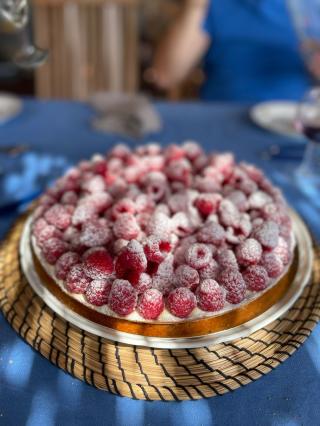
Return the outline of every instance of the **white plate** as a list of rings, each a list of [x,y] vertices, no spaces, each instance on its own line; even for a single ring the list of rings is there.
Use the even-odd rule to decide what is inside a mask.
[[[19,114],[21,112],[22,108],[22,101],[17,97],[16,96],[4,93],[0,93],[0,124],[2,124],[13,118]]]
[[[299,255],[297,272],[291,286],[283,298],[261,315],[241,325],[228,330],[214,333],[202,336],[186,338],[170,338],[148,337],[121,332],[109,328],[95,323],[74,312],[57,299],[42,283],[33,265],[32,252],[30,246],[30,230],[31,218],[27,221],[21,237],[20,246],[20,256],[22,269],[28,281],[33,289],[51,309],[66,320],[82,329],[94,334],[111,340],[133,345],[160,348],[169,348],[173,349],[202,347],[217,343],[230,341],[238,338],[247,336],[270,323],[285,313],[296,301],[309,281],[312,269],[313,253],[311,237],[304,223],[296,213],[292,211],[293,229],[299,249]]]
[[[263,128],[277,133],[283,135],[295,138],[298,142],[304,139],[296,129],[294,123],[297,114],[298,104],[297,102],[281,101],[271,101],[257,104],[258,105],[253,106],[249,112],[250,117],[252,121]]]

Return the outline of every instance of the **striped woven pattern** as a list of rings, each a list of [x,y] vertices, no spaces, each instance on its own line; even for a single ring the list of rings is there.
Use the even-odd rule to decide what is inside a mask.
[[[100,389],[131,398],[149,400],[192,400],[220,395],[245,385],[266,374],[288,358],[308,337],[320,318],[320,296],[319,292],[320,274],[320,247],[316,248],[312,280],[294,306],[284,317],[247,337],[224,344],[219,344],[202,348],[181,350],[156,349],[119,344],[86,332],[70,324],[58,316],[35,294],[20,271],[18,248],[25,217],[20,217],[0,247],[0,308],[10,324],[29,344],[56,365],[76,377]]]

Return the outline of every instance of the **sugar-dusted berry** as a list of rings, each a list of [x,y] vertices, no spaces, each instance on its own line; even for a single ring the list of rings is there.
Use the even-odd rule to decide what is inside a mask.
[[[210,249],[206,244],[196,243],[194,244],[193,244],[186,250],[185,257],[187,264],[196,269],[200,269],[208,265],[210,261],[212,258],[212,254]]]
[[[107,304],[112,285],[112,279],[93,279],[88,285],[85,292],[85,296],[88,302],[96,306],[101,306]]]
[[[147,290],[140,296],[138,301],[137,310],[142,317],[146,319],[153,320],[157,319],[162,312],[164,308],[164,302],[162,293],[156,289],[152,288]]]
[[[180,287],[171,291],[167,299],[167,306],[169,311],[175,316],[181,318],[186,318],[189,316],[196,306],[196,298],[194,294],[188,288],[184,287]]]
[[[199,272],[195,269],[191,267],[188,265],[179,265],[175,272],[176,283],[175,283],[177,287],[186,287],[192,290],[195,290],[198,285],[200,281]]]
[[[132,286],[129,281],[121,279],[117,279],[113,282],[109,296],[109,307],[117,314],[121,316],[126,316],[133,312],[136,306],[137,302],[137,292]]]
[[[201,282],[196,291],[196,295],[198,303],[198,307],[202,310],[212,312],[221,310],[223,308],[225,301],[225,295],[223,290],[215,280],[211,279],[206,279]]]
[[[83,266],[81,263],[79,263],[73,266],[72,266],[70,270],[67,275],[65,283],[66,287],[70,292],[84,294],[91,280],[86,274],[84,271]]]
[[[246,283],[248,289],[254,291],[261,291],[265,289],[268,285],[270,280],[268,276],[268,274],[265,268],[259,265],[250,265],[252,266],[247,267],[243,273],[243,277]]]

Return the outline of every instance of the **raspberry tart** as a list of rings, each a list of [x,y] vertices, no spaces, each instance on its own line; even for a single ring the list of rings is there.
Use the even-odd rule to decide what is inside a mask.
[[[90,161],[82,161],[63,176],[40,198],[32,218],[31,243],[35,268],[45,286],[70,308],[96,322],[121,331],[154,336],[193,336],[218,331],[238,325],[265,311],[284,295],[294,271],[295,244],[288,207],[279,189],[273,186],[260,169],[246,163],[236,163],[231,153],[218,153],[206,154],[197,143],[189,141],[180,146],[173,145],[163,148],[156,144],[143,145],[131,150],[126,145],[118,145],[105,155],[94,155]]]

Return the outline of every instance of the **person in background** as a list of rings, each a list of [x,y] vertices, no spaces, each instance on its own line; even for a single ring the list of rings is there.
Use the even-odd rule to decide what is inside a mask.
[[[300,53],[298,40],[284,0],[185,0],[183,10],[161,41],[156,51],[152,67],[148,70],[147,78],[163,89],[169,89],[179,84],[202,59],[205,75],[205,81],[201,89],[200,96],[203,100],[235,101],[252,102],[274,99],[300,99],[311,84],[311,78],[307,71]]]

